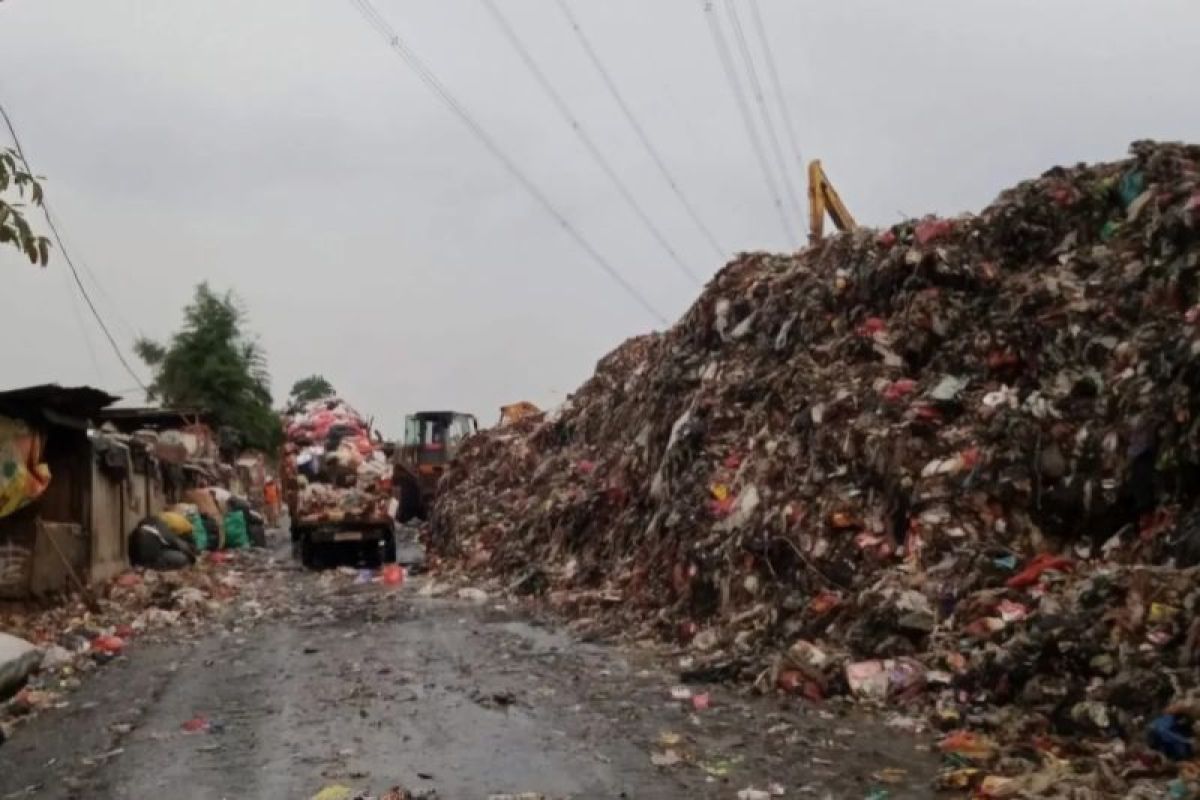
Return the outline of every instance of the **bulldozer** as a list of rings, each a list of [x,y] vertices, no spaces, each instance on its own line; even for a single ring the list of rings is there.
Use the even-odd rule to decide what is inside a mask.
[[[399,504],[397,516],[400,523],[426,517],[434,499],[438,482],[446,469],[456,456],[463,440],[478,432],[478,423],[474,415],[452,411],[423,411],[406,417],[404,438],[400,446],[395,449],[393,459],[393,483]]]

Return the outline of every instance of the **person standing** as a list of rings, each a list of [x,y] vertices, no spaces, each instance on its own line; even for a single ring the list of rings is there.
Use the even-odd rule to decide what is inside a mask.
[[[266,481],[264,488],[264,501],[268,525],[273,528],[277,526],[279,515],[279,488],[277,483],[273,477]]]

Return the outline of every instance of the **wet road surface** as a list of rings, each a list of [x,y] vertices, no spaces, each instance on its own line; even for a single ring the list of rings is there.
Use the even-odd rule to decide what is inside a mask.
[[[863,798],[879,787],[894,798],[927,797],[935,763],[925,740],[882,724],[791,700],[748,697],[728,687],[689,687],[711,693],[711,707],[700,711],[670,695],[676,680],[668,665],[646,653],[579,642],[559,630],[528,622],[496,601],[476,603],[419,596],[420,578],[397,590],[303,572],[281,556],[273,569],[284,572],[283,610],[250,627],[229,621],[192,641],[136,646],[89,678],[64,709],[51,711],[25,725],[0,750],[0,798],[307,798],[335,783],[374,797],[397,785],[444,800],[472,800],[500,793],[534,792],[553,798],[735,798],[742,788],[783,788],[786,797]]]

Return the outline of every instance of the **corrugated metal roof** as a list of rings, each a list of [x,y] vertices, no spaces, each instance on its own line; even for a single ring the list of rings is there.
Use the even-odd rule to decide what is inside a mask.
[[[57,384],[44,384],[36,386],[24,387],[0,392],[0,408],[7,408],[19,410],[48,410],[63,415],[88,418],[96,416],[101,410],[120,399],[99,389],[87,386],[73,387],[63,387]]]

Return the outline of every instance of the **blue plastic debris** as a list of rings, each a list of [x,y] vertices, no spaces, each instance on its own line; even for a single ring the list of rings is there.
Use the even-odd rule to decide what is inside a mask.
[[[1190,759],[1194,753],[1194,744],[1192,738],[1192,724],[1189,718],[1178,715],[1167,714],[1158,717],[1149,725],[1148,740],[1149,746],[1174,761]]]

